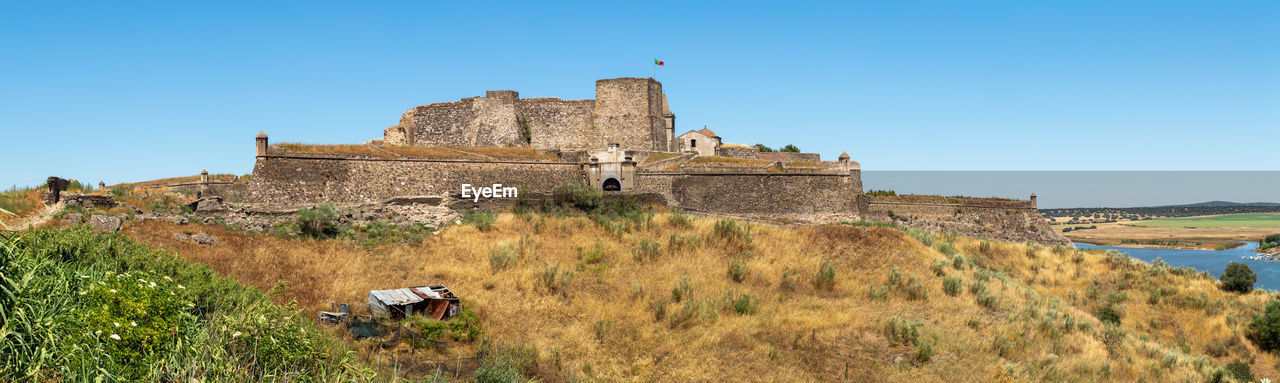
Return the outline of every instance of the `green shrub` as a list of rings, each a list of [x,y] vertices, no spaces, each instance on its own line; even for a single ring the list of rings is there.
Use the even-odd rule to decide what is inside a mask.
[[[490,249],[491,254],[490,259],[491,270],[495,273],[506,269],[518,257],[513,245],[509,244],[507,245],[494,247]]]
[[[756,313],[758,305],[759,299],[756,298],[748,294],[735,295],[731,289],[726,295],[725,300],[732,311],[740,315],[750,315]]]
[[[962,279],[958,277],[947,277],[943,279],[943,289],[946,294],[950,296],[957,296],[960,292],[962,283]]]
[[[550,292],[557,293],[564,295],[568,293],[567,287],[572,281],[574,273],[570,270],[561,270],[558,265],[546,265],[543,270],[539,275],[539,279],[544,287],[546,287]]]
[[[673,301],[677,303],[692,297],[693,289],[689,282],[689,278],[686,276],[680,279],[672,290],[671,295]]]
[[[730,218],[724,218],[716,221],[713,228],[713,232],[715,236],[723,241],[728,245],[736,249],[749,249],[752,245],[753,240],[752,235],[748,226],[740,224],[735,220]]]
[[[483,211],[471,211],[462,217],[461,221],[465,224],[471,224],[481,231],[489,231],[497,219],[497,215],[491,212]]]
[[[693,325],[700,316],[703,309],[699,302],[693,300],[689,300],[684,302],[680,308],[671,314],[668,320],[669,327],[673,329],[680,328],[687,328]]]
[[[955,254],[952,261],[952,264],[955,269],[960,270],[964,268],[967,263],[966,258],[961,254]]]
[[[913,362],[917,364],[922,364],[931,361],[934,354],[932,343],[927,341],[918,342],[916,350],[913,354],[912,357]]]
[[[659,299],[651,303],[650,307],[653,314],[655,322],[661,321],[666,318],[667,308],[667,301]]]
[[[983,292],[977,296],[977,302],[982,306],[993,310],[997,309],[997,301],[994,295],[987,292]]]
[[[895,316],[887,321],[884,328],[884,335],[891,343],[905,345],[917,344],[920,330],[922,324],[918,319],[910,322],[904,319]]]
[[[1252,290],[1257,279],[1256,275],[1246,264],[1235,262],[1230,262],[1227,266],[1220,278],[1222,289],[1232,292],[1243,293],[1247,293]]]
[[[1094,313],[1094,316],[1104,323],[1116,325],[1120,325],[1122,317],[1119,312],[1114,309],[1113,306],[1108,305],[1101,308]]]
[[[1266,306],[1264,312],[1259,315],[1254,315],[1251,322],[1248,327],[1248,337],[1256,343],[1261,350],[1270,351],[1276,351],[1280,350],[1280,301],[1271,301]]]
[[[748,274],[748,270],[745,262],[740,259],[734,259],[729,261],[728,266],[728,276],[735,282],[741,282],[745,280]]]
[[[907,281],[905,288],[909,300],[919,300],[928,298],[928,291],[918,279],[914,276],[910,276]]]
[[[479,366],[476,371],[475,381],[479,383],[522,383],[527,381],[522,375],[533,372],[537,366],[538,358],[538,351],[531,346],[496,346],[482,345],[477,356],[480,360]]]
[[[330,238],[336,236],[339,232],[337,225],[339,216],[333,204],[326,202],[314,208],[306,208],[298,210],[295,215],[295,220],[302,234],[313,237],[320,238]]]
[[[641,262],[647,259],[650,260],[657,259],[661,252],[661,245],[656,241],[647,238],[639,241],[636,246],[633,247],[632,252],[634,258],[637,262]]]
[[[976,296],[981,295],[987,292],[987,288],[986,284],[983,280],[979,279],[970,284],[969,291]]]
[[[668,225],[674,228],[682,229],[686,229],[690,227],[693,219],[688,215],[679,212],[675,212],[668,216],[667,221]]]
[[[958,254],[952,243],[948,241],[940,241],[935,243],[935,248],[944,255],[949,257]]]
[[[602,206],[603,202],[603,192],[577,184],[567,184],[555,187],[553,190],[553,200],[558,204],[565,205],[569,205],[580,210],[588,212],[593,211]]]
[[[687,251],[695,251],[701,244],[701,239],[694,235],[682,234],[671,234],[668,238],[667,248],[669,253],[676,254]]]
[[[1249,364],[1239,360],[1237,360],[1223,366],[1222,369],[1229,375],[1233,377],[1238,381],[1245,382],[1251,382],[1255,380],[1255,377],[1251,370],[1251,366]]]
[[[814,276],[812,282],[815,289],[831,291],[834,289],[836,272],[832,264],[825,259],[821,264],[818,271]]]
[[[938,276],[945,276],[946,274],[945,268],[950,264],[947,260],[943,259],[935,260],[931,266],[931,270]]]

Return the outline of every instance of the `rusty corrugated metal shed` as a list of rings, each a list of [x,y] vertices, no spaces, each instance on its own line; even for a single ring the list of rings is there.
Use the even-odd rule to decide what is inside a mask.
[[[423,298],[409,288],[400,288],[402,289],[384,290],[371,290],[370,294],[383,303],[387,305],[402,305],[415,303],[423,301]]]

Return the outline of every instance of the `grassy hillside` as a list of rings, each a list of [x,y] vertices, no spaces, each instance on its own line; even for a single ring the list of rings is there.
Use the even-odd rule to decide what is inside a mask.
[[[304,381],[367,380],[375,377],[373,369],[359,367],[348,347],[317,328],[306,314],[289,305],[273,305],[262,292],[220,277],[206,266],[189,264],[167,252],[154,250],[118,235],[102,235],[83,227],[70,229],[43,229],[18,233],[0,233],[0,340],[0,381],[217,381],[291,380]]]
[[[962,381],[1206,381],[1227,364],[1241,360],[1259,377],[1276,377],[1276,355],[1259,350],[1246,336],[1249,319],[1276,297],[1270,292],[1235,294],[1219,290],[1217,280],[1188,270],[1145,264],[1119,254],[994,242],[887,227],[852,225],[777,227],[664,213],[613,218],[534,214],[502,214],[493,222],[450,226],[415,243],[374,246],[350,241],[291,238],[236,232],[213,226],[179,226],[155,221],[127,226],[126,234],[264,290],[287,280],[291,289],[271,299],[326,310],[330,301],[362,303],[368,290],[440,283],[448,285],[479,318],[483,342],[449,341],[426,347],[350,341],[364,360],[416,379],[442,368],[458,379],[519,375],[544,381],[897,381],[923,379]],[[214,247],[175,240],[172,233],[197,229],[220,238]],[[506,354],[503,375],[482,363],[477,371],[468,358]]]

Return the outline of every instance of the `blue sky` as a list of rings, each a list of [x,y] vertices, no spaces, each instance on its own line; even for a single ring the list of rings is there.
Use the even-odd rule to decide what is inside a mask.
[[[113,183],[210,172],[246,174],[252,170],[253,136],[262,129],[276,142],[356,143],[378,138],[408,107],[480,95],[488,89],[516,89],[525,97],[592,98],[596,78],[650,75],[654,57],[667,61],[656,77],[665,84],[680,131],[708,126],[732,143],[793,144],[831,159],[846,150],[869,170],[1280,170],[1280,1],[1010,1],[1004,2],[894,1],[822,3],[756,2],[705,3],[645,1],[622,4],[521,2],[418,2],[367,4],[310,1],[294,3],[256,2],[0,2],[0,118],[5,166],[0,167],[0,186],[37,184],[50,175]]]

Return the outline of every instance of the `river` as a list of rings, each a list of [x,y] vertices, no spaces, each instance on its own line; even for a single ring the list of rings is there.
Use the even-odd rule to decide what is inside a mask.
[[[1100,246],[1082,243],[1074,243],[1080,249],[1109,249],[1119,251],[1146,262],[1150,263],[1156,258],[1160,258],[1172,266],[1188,266],[1200,271],[1207,271],[1216,278],[1222,274],[1229,262],[1242,262],[1249,266],[1258,277],[1255,288],[1265,288],[1269,290],[1280,290],[1280,262],[1244,260],[1240,257],[1256,255],[1255,249],[1259,246],[1259,242],[1247,242],[1242,246],[1227,250],[1191,250]]]

